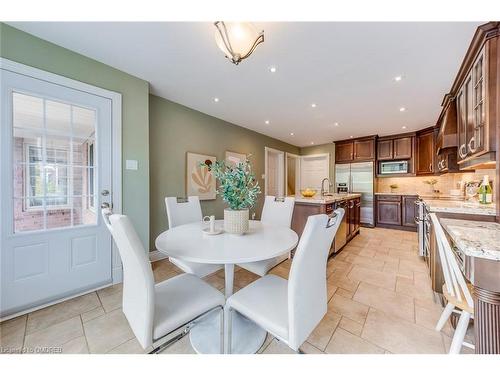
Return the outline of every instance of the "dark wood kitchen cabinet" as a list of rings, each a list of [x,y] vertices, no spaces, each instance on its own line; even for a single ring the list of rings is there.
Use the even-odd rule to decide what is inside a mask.
[[[349,140],[344,140],[335,142],[335,163],[346,163],[362,161],[368,161],[375,160],[376,136],[370,136],[357,139]]]
[[[468,72],[463,79],[463,82],[457,92],[456,99],[458,138],[458,163],[461,169],[468,169],[478,165],[494,161],[495,143],[495,120],[498,116],[497,110],[492,102],[498,101],[497,93],[491,91],[498,83],[498,47],[499,43],[498,38],[486,41],[482,49],[478,52],[470,66]]]
[[[417,228],[417,224],[415,222],[416,208],[415,203],[418,198],[417,196],[402,196],[402,226],[408,227]]]
[[[394,142],[394,159],[410,159],[412,156],[412,137],[401,137],[403,138],[398,138],[394,139],[393,144]]]
[[[413,231],[416,231],[416,225],[414,220],[415,212],[415,202],[419,197],[415,195],[376,195],[376,216],[377,220],[376,225],[380,227]]]
[[[389,160],[393,160],[393,141],[392,139],[389,139],[385,140],[379,140],[377,143],[377,160],[383,160],[381,161]]]
[[[375,159],[375,143],[374,139],[369,139],[365,140],[354,140],[354,161],[371,160]]]
[[[401,226],[401,196],[390,196],[386,197],[382,195],[377,201],[377,224],[381,224]]]
[[[345,210],[346,210],[345,214],[347,217],[346,222],[347,238],[349,239],[355,236],[358,232],[360,228],[360,211],[361,203],[360,198],[356,198],[347,200]]]
[[[436,170],[435,166],[436,160],[436,154],[435,139],[438,132],[433,128],[429,128],[417,133],[416,140],[416,147],[417,151],[416,160],[416,175],[429,175],[434,174]]]
[[[353,160],[354,150],[354,143],[352,142],[343,142],[337,143],[336,141],[335,146],[335,162],[338,163],[346,162],[350,162]]]

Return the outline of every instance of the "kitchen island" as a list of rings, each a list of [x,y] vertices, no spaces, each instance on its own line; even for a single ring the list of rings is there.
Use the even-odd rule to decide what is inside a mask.
[[[455,246],[453,247],[460,267],[465,277],[473,286],[475,352],[479,354],[500,354],[500,224],[491,222],[449,219],[444,218],[439,221]]]
[[[300,237],[309,216],[324,213],[330,216],[336,208],[341,207],[345,209],[345,214],[334,241],[330,250],[330,254],[340,251],[342,247],[358,234],[360,230],[360,222],[361,194],[334,194],[322,196],[317,196],[310,198],[306,198],[299,196],[295,196],[295,205],[292,220],[292,228]]]

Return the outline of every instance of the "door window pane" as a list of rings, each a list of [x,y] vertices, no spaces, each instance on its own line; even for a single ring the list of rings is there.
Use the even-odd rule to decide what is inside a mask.
[[[60,228],[71,226],[97,224],[97,219],[94,211],[95,161],[95,111],[70,104],[13,92],[13,155],[14,220],[14,232]]]

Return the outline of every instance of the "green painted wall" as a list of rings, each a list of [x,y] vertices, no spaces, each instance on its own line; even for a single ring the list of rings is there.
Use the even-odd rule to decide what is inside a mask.
[[[164,200],[165,196],[185,196],[185,164],[187,151],[216,156],[218,160],[222,160],[226,150],[248,154],[252,154],[252,162],[254,171],[263,191],[264,185],[261,177],[264,172],[264,150],[266,146],[295,154],[299,154],[299,148],[255,132],[224,121],[150,94],[150,165],[151,207],[150,217],[151,227],[151,249],[154,249],[154,240],[158,234],[167,229],[168,225],[166,216]],[[218,196],[216,200],[202,202],[203,215],[215,214],[217,218],[222,218],[225,205]],[[260,215],[264,193],[261,198],[257,207],[251,211]]]
[[[89,58],[26,33],[0,22],[0,56],[21,63],[122,94],[122,155],[124,164],[126,159],[133,159],[138,160],[140,170],[134,171],[123,170],[123,212],[130,216],[144,244],[147,245],[149,241],[149,145],[149,84],[145,81]]]
[[[315,154],[330,153],[330,160],[329,164],[330,168],[330,180],[332,184],[334,183],[335,171],[335,143],[328,143],[326,144],[318,145],[300,148],[300,155],[308,155]]]

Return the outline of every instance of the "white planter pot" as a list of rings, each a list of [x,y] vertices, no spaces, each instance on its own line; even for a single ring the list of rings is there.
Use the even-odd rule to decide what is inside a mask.
[[[240,210],[224,209],[224,231],[228,233],[241,235],[248,231],[249,227],[249,209],[244,209]]]

